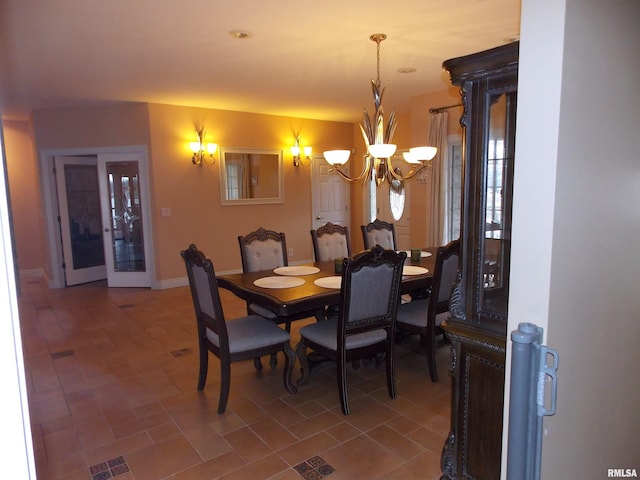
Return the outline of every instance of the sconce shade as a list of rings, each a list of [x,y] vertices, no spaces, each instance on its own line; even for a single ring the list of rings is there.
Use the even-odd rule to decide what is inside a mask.
[[[312,153],[312,147],[310,146],[305,146],[304,148],[303,146],[304,156],[306,157],[310,157]]]
[[[350,150],[331,150],[329,151],[324,151],[323,155],[327,162],[332,165],[344,165],[348,161],[350,154]]]

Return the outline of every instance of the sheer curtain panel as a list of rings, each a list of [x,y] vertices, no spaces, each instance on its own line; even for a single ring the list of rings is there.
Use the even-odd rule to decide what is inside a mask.
[[[444,204],[444,196],[446,193],[446,189],[444,181],[444,169],[445,157],[447,150],[447,139],[448,111],[431,113],[429,135],[429,145],[437,147],[438,151],[432,162],[431,187],[431,193],[430,228],[427,234],[427,243],[431,246],[439,246],[443,244],[444,240],[445,211]]]

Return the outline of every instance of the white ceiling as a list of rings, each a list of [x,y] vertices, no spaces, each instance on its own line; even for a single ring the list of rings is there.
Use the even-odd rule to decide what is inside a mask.
[[[372,110],[371,80],[376,76],[376,44],[368,39],[372,33],[386,33],[388,37],[381,45],[381,81],[388,85],[383,104],[388,110],[408,111],[410,97],[444,89],[450,83],[441,65],[444,60],[498,46],[519,34],[520,2],[516,0],[315,0],[0,0],[0,107],[4,115],[24,115],[34,108],[97,104],[101,102],[151,102],[341,121],[359,121],[364,106]],[[237,28],[252,33],[249,39],[237,40],[227,33]],[[415,73],[401,74],[397,69],[415,67]]]

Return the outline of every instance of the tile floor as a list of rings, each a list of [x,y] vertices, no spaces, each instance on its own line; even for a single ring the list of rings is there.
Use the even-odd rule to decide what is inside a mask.
[[[39,480],[150,480],[267,479],[278,480],[323,479],[437,479],[440,475],[440,452],[449,429],[450,385],[448,374],[449,347],[438,349],[440,382],[432,385],[427,376],[426,357],[417,352],[417,338],[398,346],[396,368],[398,399],[388,399],[383,368],[365,363],[348,373],[351,415],[341,415],[333,366],[326,364],[314,371],[309,384],[292,396],[282,386],[281,365],[272,371],[265,360],[263,372],[256,372],[251,361],[233,364],[231,393],[226,413],[217,415],[218,376],[217,361],[211,357],[208,384],[203,392],[197,392],[197,349],[192,306],[188,287],[163,290],[109,288],[93,284],[62,289],[48,289],[42,280],[23,280],[19,301],[35,457]],[[246,305],[228,292],[221,290],[226,316],[243,314]],[[291,344],[297,343],[299,327],[312,319],[293,323]]]

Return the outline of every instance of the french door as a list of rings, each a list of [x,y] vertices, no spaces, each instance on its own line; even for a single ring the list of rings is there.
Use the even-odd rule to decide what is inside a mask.
[[[55,167],[58,197],[60,232],[64,261],[65,279],[68,286],[100,280],[107,278],[102,231],[102,225],[97,160],[96,156],[55,156]]]
[[[105,279],[110,287],[151,287],[150,259],[148,217],[148,209],[144,208],[147,192],[143,190],[147,183],[143,177],[146,168],[144,155],[138,152],[126,153],[102,153],[86,156],[55,156],[57,192],[58,196],[60,233],[64,263],[65,284],[68,286]]]

